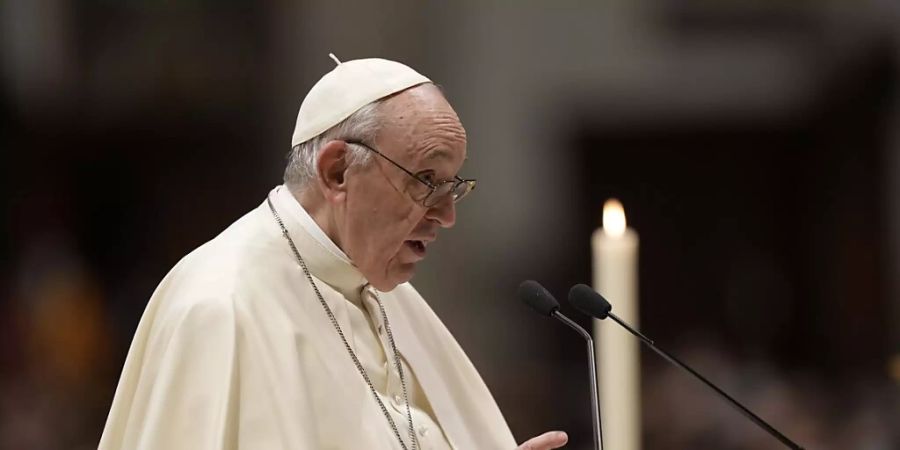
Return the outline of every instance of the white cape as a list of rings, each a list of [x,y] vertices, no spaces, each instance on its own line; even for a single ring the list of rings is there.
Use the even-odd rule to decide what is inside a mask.
[[[265,201],[211,241],[189,254],[172,269],[153,294],[136,331],[99,446],[100,450],[325,449],[400,449],[371,393],[353,363],[293,255]],[[447,329],[411,285],[405,284],[380,295],[392,326],[397,346],[417,377],[452,448],[514,450],[516,443],[499,409],[476,370]],[[348,330],[345,296],[358,295],[365,282],[359,271],[327,250],[294,220],[284,222],[314,276],[316,284],[344,330]]]

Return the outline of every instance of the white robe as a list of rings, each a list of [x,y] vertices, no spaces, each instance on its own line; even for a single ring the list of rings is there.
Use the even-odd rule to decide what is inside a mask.
[[[150,300],[136,331],[99,446],[100,450],[261,449],[400,449],[399,443],[301,269],[265,202],[210,241],[182,259],[161,283]],[[389,293],[377,293],[385,309],[398,348],[402,356],[418,437],[424,448],[449,446],[456,449],[513,449],[517,444],[485,384],[454,338],[411,285],[404,283]],[[386,342],[375,330],[381,325],[372,290],[358,270],[305,225],[283,197],[272,191],[277,209],[313,276],[317,286],[370,375],[404,439],[408,441],[405,408],[394,395],[398,386],[389,347],[379,355],[371,342]],[[379,364],[386,370],[384,378],[377,375]],[[358,319],[365,309],[368,320]]]

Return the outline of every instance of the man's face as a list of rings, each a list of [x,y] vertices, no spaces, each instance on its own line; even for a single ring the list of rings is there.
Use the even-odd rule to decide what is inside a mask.
[[[423,184],[373,152],[369,165],[351,168],[347,177],[347,195],[344,203],[339,206],[336,221],[343,249],[371,284],[378,290],[388,291],[412,278],[416,263],[424,258],[429,244],[436,240],[438,229],[452,227],[455,221],[455,205],[450,195],[430,207],[423,206],[421,200],[430,190]],[[466,158],[466,135],[457,115],[435,86],[424,85],[407,90],[384,101],[380,110],[384,123],[375,141],[368,144],[404,168],[433,184],[454,178]]]

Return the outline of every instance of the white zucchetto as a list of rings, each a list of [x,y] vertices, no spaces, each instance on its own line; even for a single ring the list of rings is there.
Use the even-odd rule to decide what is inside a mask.
[[[344,120],[362,107],[374,101],[417,85],[430,82],[430,80],[404,64],[379,58],[368,58],[339,63],[333,70],[323,76],[310,90],[303,101],[299,111],[291,143],[291,148],[324,132]]]

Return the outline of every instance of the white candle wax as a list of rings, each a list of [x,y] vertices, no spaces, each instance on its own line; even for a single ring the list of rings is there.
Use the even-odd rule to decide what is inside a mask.
[[[619,450],[641,450],[640,368],[639,342],[624,330],[609,321],[594,320],[594,338],[598,345],[596,346],[599,383],[600,404],[603,420],[604,447]],[[624,212],[620,216],[609,216],[604,206],[604,227],[595,231],[591,239],[593,259],[593,286],[612,304],[612,312],[625,321],[638,327],[637,279],[638,243],[637,233],[625,227]]]

